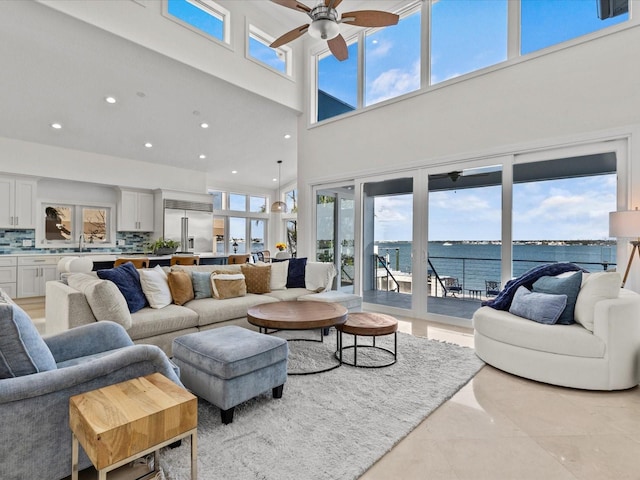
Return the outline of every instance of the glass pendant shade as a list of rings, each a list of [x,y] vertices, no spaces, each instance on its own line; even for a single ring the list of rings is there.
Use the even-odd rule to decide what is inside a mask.
[[[280,188],[281,168],[282,160],[278,160],[278,196],[278,200],[272,203],[270,210],[273,213],[287,213],[287,207],[286,203],[280,200]]]

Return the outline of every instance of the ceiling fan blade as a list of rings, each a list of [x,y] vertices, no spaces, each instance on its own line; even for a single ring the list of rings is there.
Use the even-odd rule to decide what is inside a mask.
[[[295,0],[270,0],[273,2],[282,6],[307,13],[311,12],[311,8]]]
[[[330,50],[336,59],[340,61],[346,60],[348,57],[348,48],[346,42],[341,34],[340,34],[334,38],[327,41]]]
[[[325,6],[329,8],[332,8],[336,9],[341,2],[342,4],[342,0],[325,0]]]
[[[276,48],[288,43],[296,39],[305,33],[309,29],[309,24],[305,24],[290,31],[286,33],[277,39],[269,45],[272,48]]]
[[[342,23],[365,27],[383,27],[397,24],[399,20],[399,15],[377,10],[360,10],[362,11],[347,12],[342,14]]]

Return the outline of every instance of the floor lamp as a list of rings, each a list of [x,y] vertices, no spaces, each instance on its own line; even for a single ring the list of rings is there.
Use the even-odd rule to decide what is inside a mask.
[[[625,285],[636,251],[640,259],[640,212],[636,206],[636,210],[626,211],[609,212],[609,236],[619,238],[633,238],[637,239],[630,242],[633,246],[626,268],[622,283],[622,288]]]

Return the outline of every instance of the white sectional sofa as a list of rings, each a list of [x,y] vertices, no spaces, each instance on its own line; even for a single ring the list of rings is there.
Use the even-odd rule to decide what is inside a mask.
[[[640,295],[617,287],[620,283],[619,273],[607,280],[609,284],[616,281],[613,293],[605,294],[595,283],[608,273],[585,275],[576,304],[575,316],[583,322],[569,325],[545,325],[515,315],[509,312],[485,306],[477,310],[473,317],[476,353],[485,362],[504,371],[523,377],[555,385],[592,390],[614,390],[632,388],[640,382],[639,354],[640,350]]]
[[[182,335],[221,326],[234,324],[252,328],[246,319],[247,310],[256,305],[288,300],[292,300],[330,290],[335,273],[335,268],[332,263],[308,262],[305,275],[306,288],[291,288],[276,290],[262,294],[247,293],[243,296],[221,300],[213,298],[202,298],[189,301],[182,305],[171,304],[162,308],[145,307],[131,315],[131,326],[124,325],[134,343],[158,345],[171,357],[173,339]],[[85,294],[61,281],[51,281],[46,284],[45,312],[46,316],[46,334],[55,334],[82,325],[98,321]],[[175,266],[171,268],[187,271],[211,272],[218,269],[240,272],[241,265],[231,265],[219,266]]]

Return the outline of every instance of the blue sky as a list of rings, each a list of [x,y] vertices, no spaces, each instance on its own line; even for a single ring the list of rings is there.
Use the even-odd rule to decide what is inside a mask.
[[[609,175],[524,183],[513,185],[513,239],[518,240],[559,240],[588,239],[599,240],[608,238],[608,213],[616,210],[616,174]],[[429,235],[431,241],[458,240],[499,240],[501,236],[501,186],[433,192],[429,197]],[[375,216],[375,239],[379,241],[386,240],[412,240],[413,195],[398,195],[376,199]]]
[[[430,32],[431,85],[454,77],[505,61],[507,57],[507,0],[440,0],[433,5]],[[368,35],[365,41],[365,106],[415,90],[420,86],[420,11],[402,19],[398,25],[378,30]],[[613,19],[601,20],[597,17],[597,0],[522,0],[522,54],[529,53],[597,30],[627,20],[628,14]],[[349,47],[349,59],[340,63],[330,55],[320,60],[319,77],[319,88],[353,106],[357,105],[357,45],[353,42]]]

